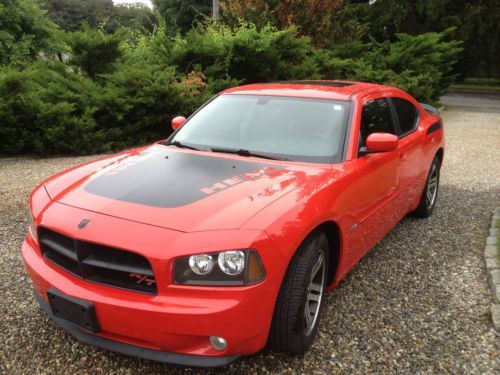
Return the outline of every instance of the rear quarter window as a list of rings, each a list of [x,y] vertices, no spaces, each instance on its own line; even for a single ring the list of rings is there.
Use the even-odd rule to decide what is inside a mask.
[[[417,108],[410,102],[404,99],[400,98],[395,98],[391,98],[395,108],[398,117],[401,130],[401,135],[403,136],[410,133],[414,131],[417,125],[419,114]]]

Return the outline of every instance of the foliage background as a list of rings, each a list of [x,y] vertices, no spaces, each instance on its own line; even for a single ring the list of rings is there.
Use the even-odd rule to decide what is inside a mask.
[[[370,6],[367,1],[329,0],[277,0],[221,1],[222,21],[215,24],[209,20],[211,0],[154,0],[154,11],[142,6],[114,6],[111,0],[3,0],[0,6],[0,155],[30,154],[44,155],[100,153],[144,143],[169,135],[169,119],[179,114],[188,116],[202,103],[221,90],[238,84],[301,79],[344,79],[377,82],[397,86],[410,92],[420,101],[435,102],[458,77],[469,76],[471,71],[487,76],[498,76],[498,64],[492,67],[500,37],[485,39],[485,35],[498,35],[498,12],[490,14],[497,2],[491,0],[449,1],[436,2],[429,0],[406,1],[378,0]]]

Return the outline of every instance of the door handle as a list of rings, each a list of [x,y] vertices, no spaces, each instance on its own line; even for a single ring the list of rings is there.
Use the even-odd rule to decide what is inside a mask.
[[[407,157],[407,152],[402,151],[402,152],[399,153],[399,156],[400,160],[405,160]]]

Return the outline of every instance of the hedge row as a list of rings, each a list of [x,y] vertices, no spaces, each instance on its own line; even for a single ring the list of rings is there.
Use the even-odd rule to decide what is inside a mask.
[[[308,37],[297,37],[294,28],[279,30],[269,26],[258,29],[249,23],[232,27],[208,24],[199,25],[184,36],[169,37],[163,26],[147,35],[120,32],[110,36],[89,28],[65,36],[66,53],[58,58],[44,57],[22,69],[5,66],[0,68],[0,155],[27,154],[45,155],[64,154],[88,154],[105,152],[145,143],[169,135],[169,119],[178,114],[189,115],[198,106],[220,90],[237,84],[302,79],[349,79],[391,84],[408,91],[420,100],[431,102],[437,100],[453,81],[451,70],[460,50],[459,42],[447,41],[449,32],[422,34],[418,36],[399,35],[394,42],[353,43],[324,49],[315,48]]]

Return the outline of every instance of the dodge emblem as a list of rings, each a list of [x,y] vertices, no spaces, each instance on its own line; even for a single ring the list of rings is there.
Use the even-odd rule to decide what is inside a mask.
[[[82,229],[91,221],[87,219],[83,219],[78,225],[79,230],[80,229]]]

